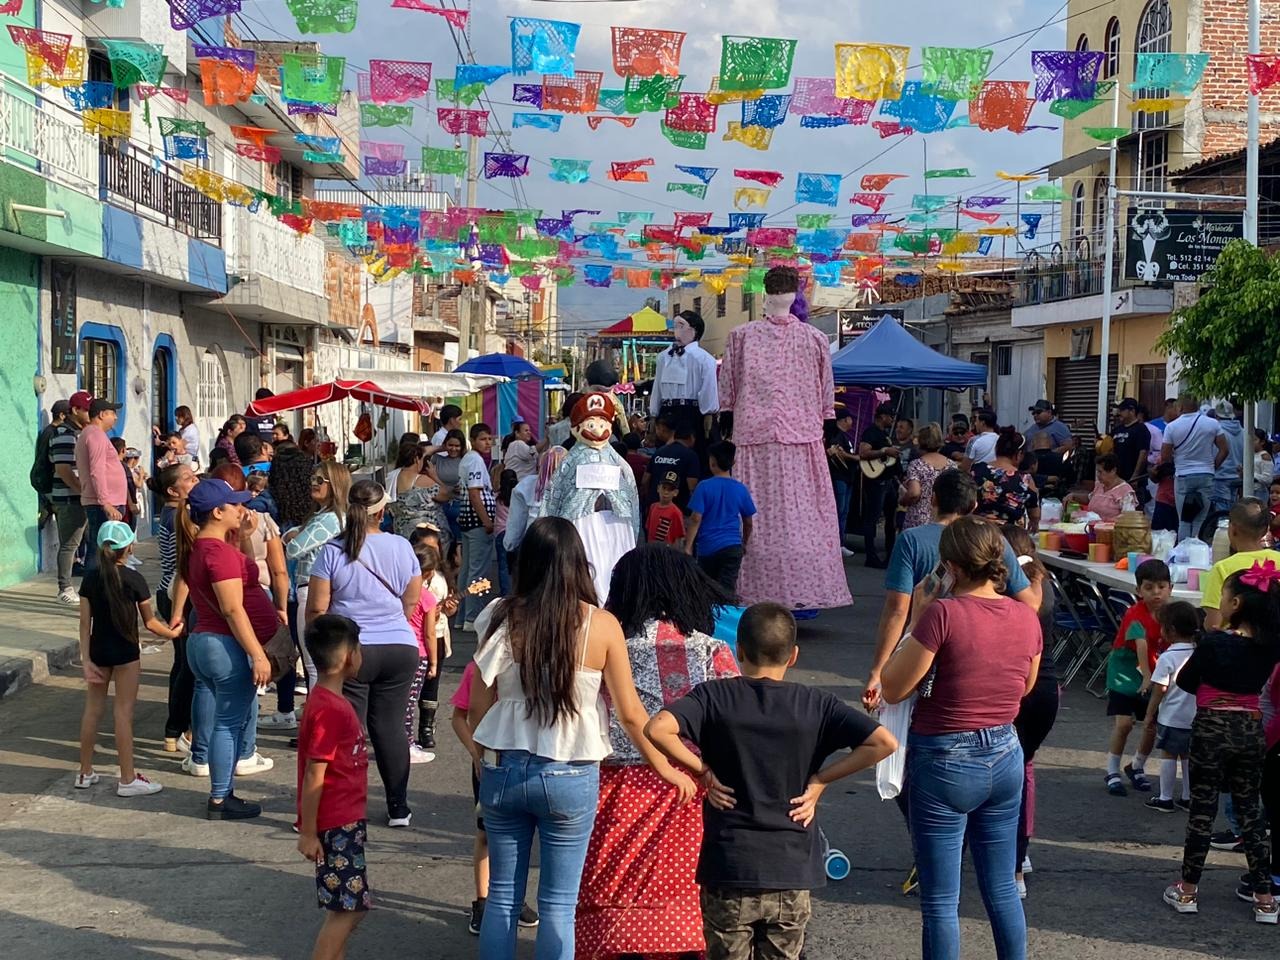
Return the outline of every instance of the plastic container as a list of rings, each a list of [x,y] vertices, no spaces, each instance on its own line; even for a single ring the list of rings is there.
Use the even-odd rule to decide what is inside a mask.
[[[1229,519],[1225,517],[1219,520],[1212,541],[1212,560],[1214,564],[1230,556],[1231,551],[1228,528],[1229,524]]]
[[[1089,539],[1088,534],[1069,533],[1064,535],[1062,539],[1063,543],[1063,549],[1074,551],[1080,553],[1087,553],[1089,548]]]
[[[841,881],[847,878],[851,871],[851,861],[842,851],[831,847],[824,831],[819,827],[820,838],[823,845],[823,856],[825,872],[828,878],[834,881]]]

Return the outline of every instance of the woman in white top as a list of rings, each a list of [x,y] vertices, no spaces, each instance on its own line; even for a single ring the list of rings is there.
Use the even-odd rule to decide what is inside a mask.
[[[584,549],[575,528],[565,519],[545,517],[532,524],[520,549],[513,596],[497,602],[490,629],[475,657],[477,668],[472,680],[469,720],[475,741],[483,750],[479,794],[490,850],[490,889],[480,933],[480,955],[490,960],[515,957],[518,914],[524,899],[534,829],[540,836],[538,960],[572,960],[575,951],[574,920],[581,876],[596,812],[600,761],[611,753],[607,710],[600,692],[602,679],[623,729],[662,778],[679,789],[681,802],[693,797],[695,784],[656,753],[641,732],[648,718],[634,688],[625,639],[616,618],[595,607],[596,596]]]

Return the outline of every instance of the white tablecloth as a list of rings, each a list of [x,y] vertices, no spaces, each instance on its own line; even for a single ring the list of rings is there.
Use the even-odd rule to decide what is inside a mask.
[[[1098,563],[1060,556],[1057,551],[1040,550],[1036,553],[1046,565],[1058,570],[1083,576],[1097,583],[1135,594],[1137,589],[1132,571],[1117,570],[1112,563]],[[1185,583],[1175,585],[1172,594],[1173,599],[1187,601],[1198,607],[1201,605],[1202,592],[1198,590],[1190,590]]]

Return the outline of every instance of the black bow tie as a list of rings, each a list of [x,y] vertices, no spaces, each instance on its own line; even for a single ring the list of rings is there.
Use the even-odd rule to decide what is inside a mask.
[[[678,344],[670,348],[669,354],[672,356],[683,356],[685,352],[686,347]]]

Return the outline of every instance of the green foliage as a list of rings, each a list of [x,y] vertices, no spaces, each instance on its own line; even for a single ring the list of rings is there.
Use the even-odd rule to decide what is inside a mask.
[[[1166,353],[1175,354],[1181,365],[1180,377],[1188,390],[1202,397],[1237,396],[1249,402],[1280,397],[1280,260],[1241,239],[1226,245],[1214,267],[1203,278],[1204,291],[1196,303],[1174,313],[1157,346]]]

